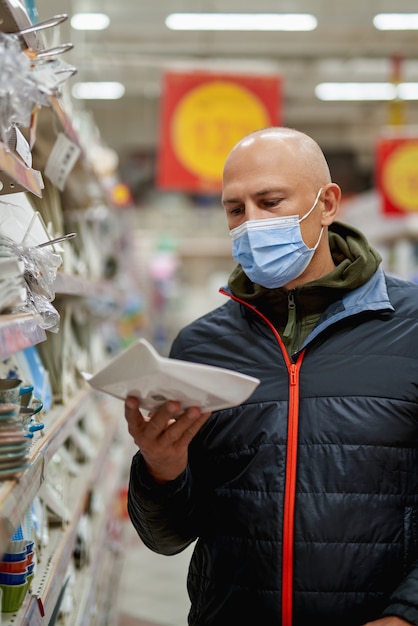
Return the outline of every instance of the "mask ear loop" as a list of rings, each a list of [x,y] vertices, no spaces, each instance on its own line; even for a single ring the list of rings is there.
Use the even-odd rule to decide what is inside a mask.
[[[306,219],[312,213],[316,206],[323,188],[321,187],[316,197],[313,205],[309,211],[301,218],[299,219],[299,223]]]
[[[317,195],[313,205],[309,211],[301,218],[299,220],[299,224],[311,214],[316,207],[317,204],[321,193],[323,189],[322,187],[321,187]],[[310,248],[310,250],[316,251],[317,248],[319,244],[324,230],[324,226],[322,226],[318,239],[316,243],[313,248]]]

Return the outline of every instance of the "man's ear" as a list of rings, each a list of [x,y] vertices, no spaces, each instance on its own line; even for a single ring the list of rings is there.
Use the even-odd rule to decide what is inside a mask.
[[[339,186],[335,183],[329,183],[328,185],[324,186],[322,194],[323,207],[322,214],[322,225],[327,226],[331,225],[336,218],[337,213],[339,208],[341,197],[341,190]]]

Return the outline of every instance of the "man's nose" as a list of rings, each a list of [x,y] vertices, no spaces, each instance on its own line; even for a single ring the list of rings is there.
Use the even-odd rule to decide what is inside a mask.
[[[262,219],[263,217],[267,217],[265,213],[256,203],[252,202],[247,202],[245,208],[245,216],[246,220],[253,220]]]

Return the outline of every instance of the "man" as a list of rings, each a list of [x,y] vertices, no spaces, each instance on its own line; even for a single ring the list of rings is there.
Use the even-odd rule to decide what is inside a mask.
[[[141,416],[136,399],[127,398],[125,412],[130,433],[140,450],[133,459],[128,504],[131,520],[148,548],[166,555],[175,554],[197,539],[189,570],[188,587],[191,603],[189,624],[196,626],[250,624],[269,626],[358,626],[371,622],[376,626],[418,625],[418,357],[418,287],[383,274],[380,258],[358,231],[335,221],[340,201],[340,189],[332,180],[322,151],[310,137],[289,128],[270,128],[256,132],[238,142],[226,160],[223,181],[223,202],[233,242],[233,255],[238,264],[229,279],[226,303],[182,330],[172,346],[171,357],[225,367],[260,378],[261,383],[245,404],[208,415],[193,407],[181,413],[178,402],[168,402],[152,416]]]

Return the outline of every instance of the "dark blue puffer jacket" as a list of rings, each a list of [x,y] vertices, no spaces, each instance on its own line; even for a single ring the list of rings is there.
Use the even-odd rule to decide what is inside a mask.
[[[179,552],[197,538],[187,580],[192,606],[188,623],[197,626],[218,626],[255,623],[265,626],[306,626],[314,622],[326,626],[358,626],[387,614],[397,615],[418,626],[418,286],[384,275],[380,268],[367,283],[330,306],[291,362],[274,327],[253,308],[233,299],[183,330],[173,345],[172,357],[226,367],[260,378],[262,383],[244,405],[214,413],[191,443],[188,468],[177,480],[161,486],[154,483],[147,474],[140,453],[133,459],[128,504],[131,520],[148,548],[167,555]]]

